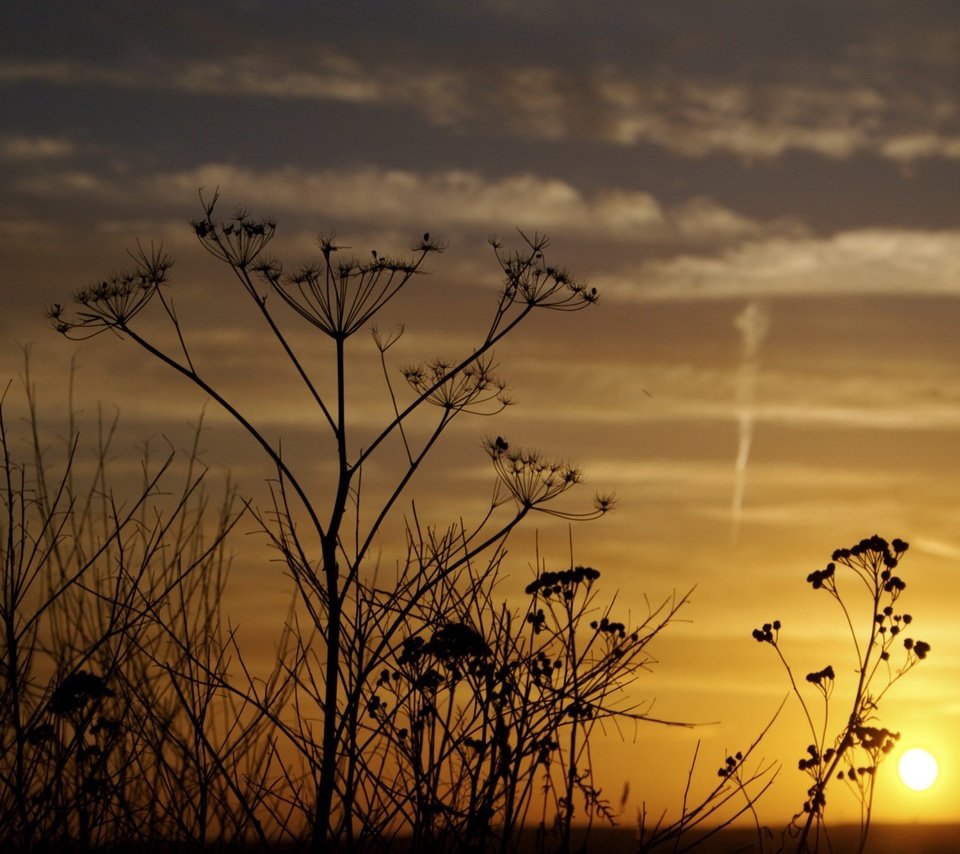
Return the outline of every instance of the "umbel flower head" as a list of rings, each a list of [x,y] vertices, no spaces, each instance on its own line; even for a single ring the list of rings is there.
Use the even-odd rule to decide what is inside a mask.
[[[526,586],[525,591],[528,595],[538,594],[543,597],[558,596],[571,599],[577,587],[583,584],[589,587],[594,581],[600,577],[600,571],[591,567],[577,566],[566,570],[556,571],[544,571],[533,581]]]
[[[718,769],[718,776],[725,778],[735,774],[743,761],[744,757],[742,752],[738,751],[735,755],[729,755],[726,757],[725,764]]]
[[[464,658],[485,658],[492,655],[492,650],[483,637],[477,630],[465,623],[455,622],[448,622],[436,629],[430,640],[423,646],[423,652],[431,654],[441,661]]]
[[[416,256],[406,259],[391,258],[372,250],[369,259],[363,260],[352,257],[334,257],[344,247],[336,243],[336,235],[332,233],[318,238],[321,257],[285,275],[279,262],[269,260],[256,265],[255,269],[287,304],[302,317],[332,338],[345,339],[360,329],[419,272],[425,258],[429,254],[442,251],[442,245],[432,240],[427,232],[414,248]]]
[[[68,675],[55,689],[48,703],[47,709],[54,715],[65,715],[81,710],[91,702],[97,702],[104,697],[113,696],[113,692],[108,688],[102,677],[84,670],[79,670]]]
[[[581,471],[567,463],[546,459],[536,452],[511,447],[502,436],[484,440],[484,447],[493,462],[499,483],[521,508],[538,510],[563,518],[577,519],[594,518],[612,510],[615,504],[615,496],[597,494],[594,499],[594,509],[588,513],[576,514],[547,509],[541,506],[564,493],[582,481]]]
[[[598,301],[599,296],[596,288],[589,288],[571,277],[567,271],[546,264],[544,250],[548,245],[548,239],[535,233],[532,239],[520,231],[521,236],[527,247],[527,251],[502,252],[502,244],[498,238],[489,239],[504,275],[504,287],[502,299],[505,304],[521,304],[558,310],[579,310]]]
[[[204,211],[204,216],[191,222],[194,232],[205,249],[219,259],[243,271],[254,264],[272,239],[276,230],[276,224],[273,220],[255,218],[246,210],[241,208],[236,211],[233,217],[223,220],[214,219],[214,211],[220,192],[216,191],[210,201],[204,200],[201,192],[201,201]]]
[[[485,441],[485,447],[491,458],[500,481],[519,504],[525,507],[533,507],[556,497],[581,481],[582,477],[580,470],[567,464],[545,459],[535,452],[511,448],[503,438],[498,436],[494,441]]]
[[[854,570],[871,589],[880,583],[884,591],[895,595],[905,589],[906,583],[893,572],[898,566],[903,555],[909,548],[909,544],[897,537],[889,543],[877,534],[863,539],[853,546],[835,550],[832,556],[833,560]],[[834,564],[827,564],[829,569]]]
[[[420,395],[427,394],[428,402],[449,411],[488,415],[496,414],[510,404],[506,384],[494,374],[495,366],[491,355],[478,358],[458,371],[454,371],[454,365],[439,358],[425,364],[411,365],[402,369],[403,375],[412,388]]]
[[[876,534],[869,538],[865,538],[848,548],[839,548],[833,552],[832,559],[824,569],[811,572],[806,579],[814,589],[826,589],[833,597],[838,597],[836,577],[837,563],[850,568],[863,582],[869,590],[891,594],[891,602],[895,600],[906,587],[906,581],[894,573],[909,545],[904,541],[896,538],[890,542]]]
[[[752,636],[757,642],[761,643],[765,642],[776,646],[781,623],[778,619],[773,621],[763,624],[761,628],[753,629]]]
[[[162,247],[151,244],[148,251],[139,245],[136,252],[129,252],[135,266],[130,270],[118,273],[75,292],[73,299],[76,307],[74,319],[66,319],[63,304],[57,303],[48,308],[47,315],[58,332],[73,339],[87,339],[108,329],[124,329],[134,317],[144,309],[158,292],[161,285],[165,284],[172,261],[163,251]]]

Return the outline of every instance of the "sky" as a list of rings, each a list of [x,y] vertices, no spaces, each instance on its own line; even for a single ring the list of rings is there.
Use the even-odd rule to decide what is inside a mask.
[[[477,511],[490,485],[481,439],[492,431],[579,465],[592,489],[617,492],[617,512],[572,531],[575,562],[596,566],[619,608],[641,615],[647,603],[695,588],[689,605],[656,645],[657,665],[631,689],[660,716],[705,724],[689,731],[648,726],[597,751],[598,777],[614,799],[629,781],[628,826],[640,801],[674,813],[699,739],[698,785],[709,786],[725,755],[748,744],[776,711],[789,686],[770,649],[752,641],[752,628],[778,617],[785,649],[802,674],[831,662],[850,677],[841,614],[804,580],[839,548],[876,533],[909,541],[906,600],[933,654],[884,698],[881,721],[939,757],[942,778],[927,794],[909,793],[885,766],[877,814],[894,821],[949,821],[960,793],[960,638],[955,619],[960,551],[960,211],[960,6],[950,0],[789,2],[773,0],[381,2],[39,2],[0,9],[0,381],[22,377],[25,344],[52,431],[62,430],[65,378],[75,357],[78,407],[91,417],[98,401],[122,414],[121,464],[133,465],[143,440],[167,435],[181,444],[204,399],[129,344],[104,335],[77,346],[49,330],[44,308],[127,263],[126,249],[159,240],[175,259],[173,293],[206,366],[272,435],[309,450],[320,424],[263,340],[229,277],[197,244],[188,221],[199,214],[198,190],[220,187],[226,214],[239,204],[278,221],[275,252],[293,263],[314,254],[316,234],[334,229],[349,247],[400,253],[427,230],[447,245],[388,321],[405,321],[402,356],[411,360],[456,352],[482,331],[500,282],[488,235],[518,243],[517,229],[550,236],[549,258],[600,291],[589,312],[541,315],[496,353],[516,404],[496,420],[458,423],[415,489],[425,512]],[[792,701],[760,750],[785,766],[760,813],[775,825],[800,806],[807,783],[795,766],[806,745]],[[223,414],[208,407],[205,460],[256,496],[270,470]],[[269,638],[286,587],[241,554],[231,600],[238,622]],[[531,578],[535,533],[549,567],[570,562],[568,529],[545,518],[512,543],[505,591],[518,590]],[[358,342],[356,410],[371,424],[386,411],[381,387],[368,379],[374,348]],[[299,340],[321,371],[327,351],[303,329]],[[855,817],[838,796],[834,816]]]

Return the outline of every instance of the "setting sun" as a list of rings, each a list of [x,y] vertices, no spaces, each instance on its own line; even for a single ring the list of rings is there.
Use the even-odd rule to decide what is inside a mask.
[[[906,786],[915,791],[925,791],[933,785],[938,775],[938,765],[934,756],[927,750],[920,748],[914,748],[906,751],[901,757],[898,766],[899,775]]]

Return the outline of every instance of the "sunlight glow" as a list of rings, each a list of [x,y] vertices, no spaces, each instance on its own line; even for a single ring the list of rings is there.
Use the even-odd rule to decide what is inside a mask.
[[[898,766],[898,770],[903,783],[909,788],[915,791],[924,791],[932,786],[936,780],[938,773],[938,767],[936,759],[929,751],[919,748],[914,748],[906,751],[901,757]]]

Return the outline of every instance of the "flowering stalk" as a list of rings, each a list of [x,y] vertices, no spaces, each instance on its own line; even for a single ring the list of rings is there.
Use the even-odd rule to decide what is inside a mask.
[[[313,804],[304,804],[316,851],[335,841],[351,845],[355,826],[363,826],[355,782],[372,766],[361,753],[358,711],[379,668],[392,656],[404,626],[446,583],[488,550],[496,556],[513,528],[531,512],[546,512],[572,519],[600,516],[612,507],[612,498],[598,497],[592,509],[578,515],[546,506],[581,480],[572,466],[545,461],[533,452],[512,452],[502,439],[487,444],[498,486],[489,511],[472,531],[464,528],[458,552],[409,576],[382,602],[379,589],[367,587],[361,573],[384,525],[426,457],[452,420],[460,414],[494,415],[509,403],[504,382],[495,375],[494,347],[536,309],[575,311],[597,303],[597,293],[545,261],[546,238],[522,236],[525,245],[510,254],[495,240],[493,249],[504,279],[487,333],[463,355],[406,367],[401,371],[412,393],[405,402],[386,378],[393,413],[380,430],[360,438],[348,411],[348,343],[421,273],[426,259],[443,248],[427,234],[413,244],[411,256],[399,259],[373,251],[365,258],[347,257],[333,234],[319,237],[319,257],[289,271],[267,252],[277,226],[242,209],[224,220],[215,215],[217,193],[210,199],[201,198],[202,214],[192,225],[203,248],[227,266],[319,410],[321,433],[332,443],[335,471],[323,495],[271,437],[209,377],[192,353],[167,288],[171,262],[160,248],[135,253],[133,270],[77,292],[72,316],[58,303],[48,311],[56,329],[69,338],[87,338],[108,330],[130,340],[204,392],[256,441],[278,474],[273,513],[258,514],[271,541],[282,554],[324,651],[318,656],[304,656],[288,679],[322,715],[319,739],[302,718],[284,730],[301,749],[316,783]],[[275,313],[277,304],[311,326],[331,342],[332,388],[326,389],[311,374]],[[370,513],[360,514],[363,465],[393,445],[388,439],[399,439],[406,453],[393,482]],[[141,314],[153,305],[169,319],[178,349],[166,350],[140,325]],[[416,444],[407,429],[410,417],[429,407],[439,410],[427,438]],[[373,333],[386,374],[385,351],[398,340]],[[296,648],[309,649],[309,639],[300,637]],[[298,527],[295,518],[304,515],[308,524]]]
[[[798,697],[811,733],[811,741],[797,766],[812,779],[802,810],[793,820],[797,835],[797,853],[817,850],[826,803],[826,789],[833,778],[847,782],[861,804],[860,853],[865,847],[870,824],[878,765],[895,747],[901,734],[875,725],[879,703],[891,686],[928,655],[930,644],[904,636],[914,617],[896,607],[907,583],[896,572],[909,544],[897,538],[889,543],[877,534],[848,548],[837,549],[824,569],[811,572],[806,578],[814,590],[823,590],[838,603],[848,628],[856,656],[857,679],[850,710],[840,731],[830,739],[828,732],[830,707],[837,675],[832,664],[807,674],[804,680],[814,688],[824,704],[819,728],[779,644],[780,620],[774,620],[751,632],[755,640],[772,646],[786,669],[793,693]],[[864,587],[870,603],[871,618],[867,632],[860,636],[838,585],[838,563]],[[896,646],[901,648],[902,660],[896,667],[890,663]]]

